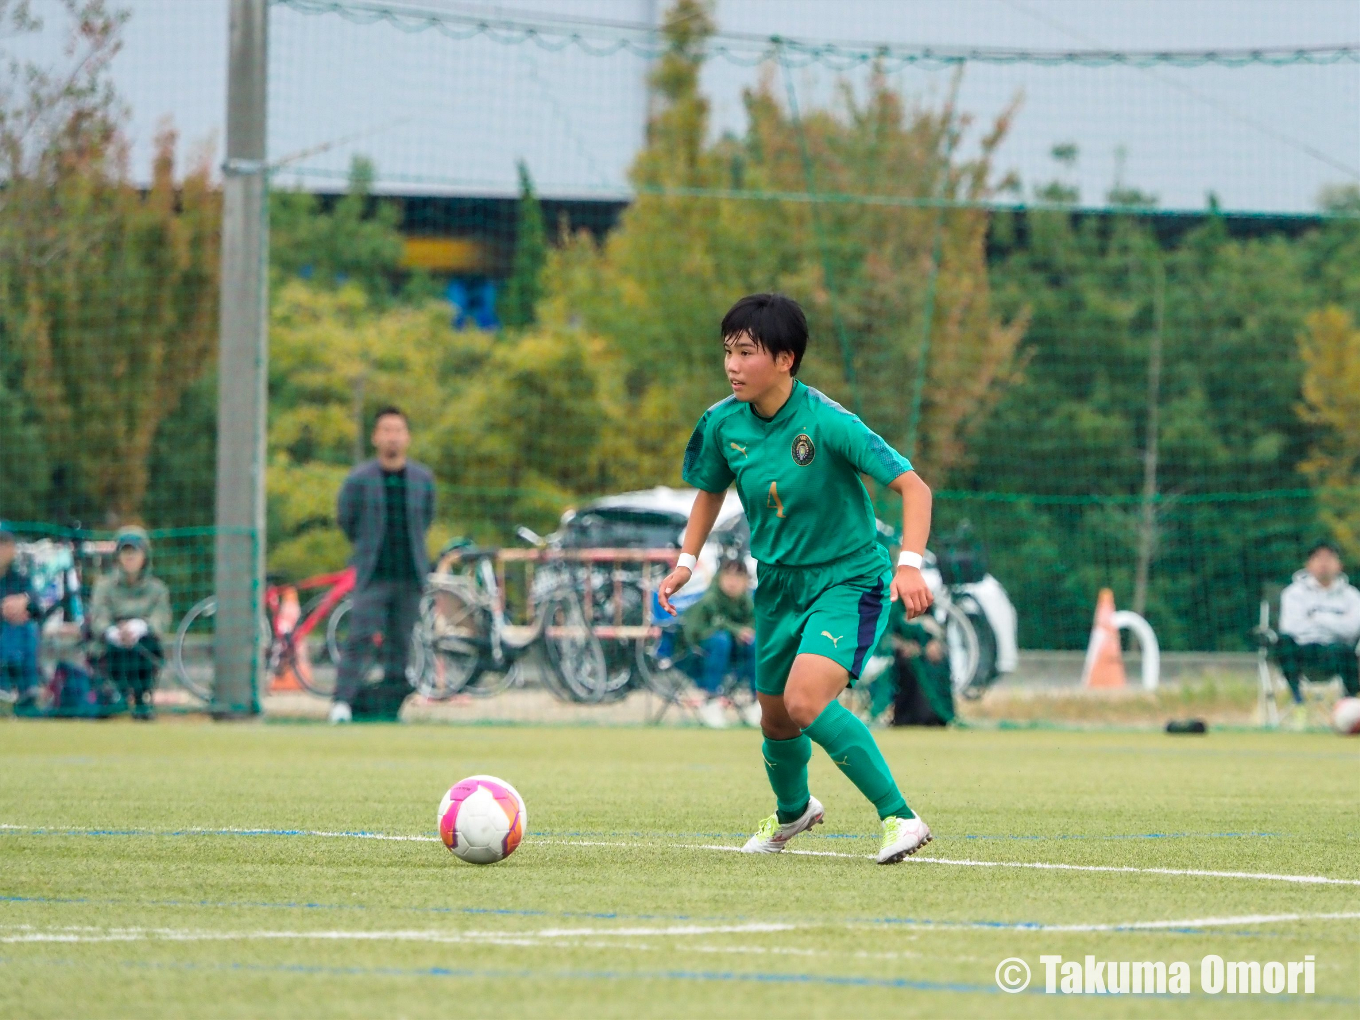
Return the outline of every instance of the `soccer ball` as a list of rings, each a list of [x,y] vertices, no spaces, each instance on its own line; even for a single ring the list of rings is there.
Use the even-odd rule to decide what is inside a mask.
[[[463,861],[475,864],[491,864],[507,858],[521,843],[527,823],[525,803],[513,786],[493,776],[477,775],[459,781],[445,794],[438,808],[438,826],[441,839],[451,852]]]
[[[1343,735],[1351,735],[1360,734],[1360,698],[1346,697],[1337,701],[1332,712],[1332,725],[1336,732]]]

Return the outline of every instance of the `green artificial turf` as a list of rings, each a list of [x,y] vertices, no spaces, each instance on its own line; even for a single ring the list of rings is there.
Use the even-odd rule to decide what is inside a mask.
[[[164,721],[155,725],[0,722],[0,934],[0,1016],[773,1016],[1351,1016],[1360,1011],[1360,920],[1314,915],[1360,912],[1360,743],[1324,734],[1235,733],[1183,738],[1149,733],[881,731],[881,742],[909,800],[937,834],[918,858],[1328,876],[1355,884],[1310,884],[1241,877],[971,866],[915,860],[887,869],[872,863],[877,823],[871,809],[817,751],[811,785],[828,809],[827,824],[793,845],[826,854],[749,857],[704,846],[736,847],[772,805],[753,732],[585,728],[220,725]],[[437,841],[358,838],[354,832],[431,837],[436,806],[450,783],[475,772],[498,775],[516,785],[528,804],[529,838],[508,862],[484,868],[459,863]],[[1041,953],[1072,959],[1189,961],[1193,994],[1156,997],[1043,995]],[[1314,996],[1212,996],[1200,993],[1200,959],[1210,952],[1231,960],[1316,960]],[[1035,980],[1023,995],[998,992],[993,975],[1005,957],[1024,958]],[[1126,925],[1181,920],[1172,929],[1057,931],[1024,926]],[[1265,915],[1240,924],[1206,920]]]

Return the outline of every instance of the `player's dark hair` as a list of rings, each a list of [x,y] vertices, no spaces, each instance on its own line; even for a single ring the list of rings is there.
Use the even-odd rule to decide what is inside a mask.
[[[381,419],[388,416],[399,416],[409,427],[409,420],[404,412],[398,407],[394,405],[387,405],[378,410],[373,421],[375,429]]]
[[[722,319],[721,334],[723,340],[744,334],[773,357],[786,350],[794,356],[790,374],[796,376],[806,349],[808,338],[808,329],[804,312],[796,301],[780,293],[760,293],[746,296],[736,302]]]

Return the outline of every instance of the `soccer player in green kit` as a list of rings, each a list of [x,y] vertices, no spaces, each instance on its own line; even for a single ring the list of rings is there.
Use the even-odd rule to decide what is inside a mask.
[[[855,681],[888,622],[888,601],[902,599],[911,618],[927,611],[933,598],[920,570],[930,524],[932,493],[903,457],[841,405],[795,379],[808,340],[807,321],[799,304],[780,294],[755,294],[739,300],[722,320],[724,366],[734,393],[705,412],[685,448],[683,480],[700,490],[692,509],[676,569],[663,580],[658,592],[661,605],[674,616],[669,598],[689,581],[694,563],[713,526],[728,487],[735,481],[750,526],[752,553],[760,565],[756,593],[757,694],[762,713],[763,759],[778,806],[742,849],[750,853],[780,853],[791,838],[824,820],[824,806],[808,791],[807,764],[815,741],[876,808],[884,826],[878,864],[898,863],[931,840],[929,827],[908,807],[869,729],[837,699]],[[876,536],[875,516],[861,473],[898,492],[903,500],[903,551],[895,571]]]

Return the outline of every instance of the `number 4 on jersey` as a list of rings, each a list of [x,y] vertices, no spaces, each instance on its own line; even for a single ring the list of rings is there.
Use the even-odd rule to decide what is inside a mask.
[[[777,483],[772,481],[769,490],[767,501],[767,508],[775,509],[777,518],[785,518],[784,508],[777,491]]]

